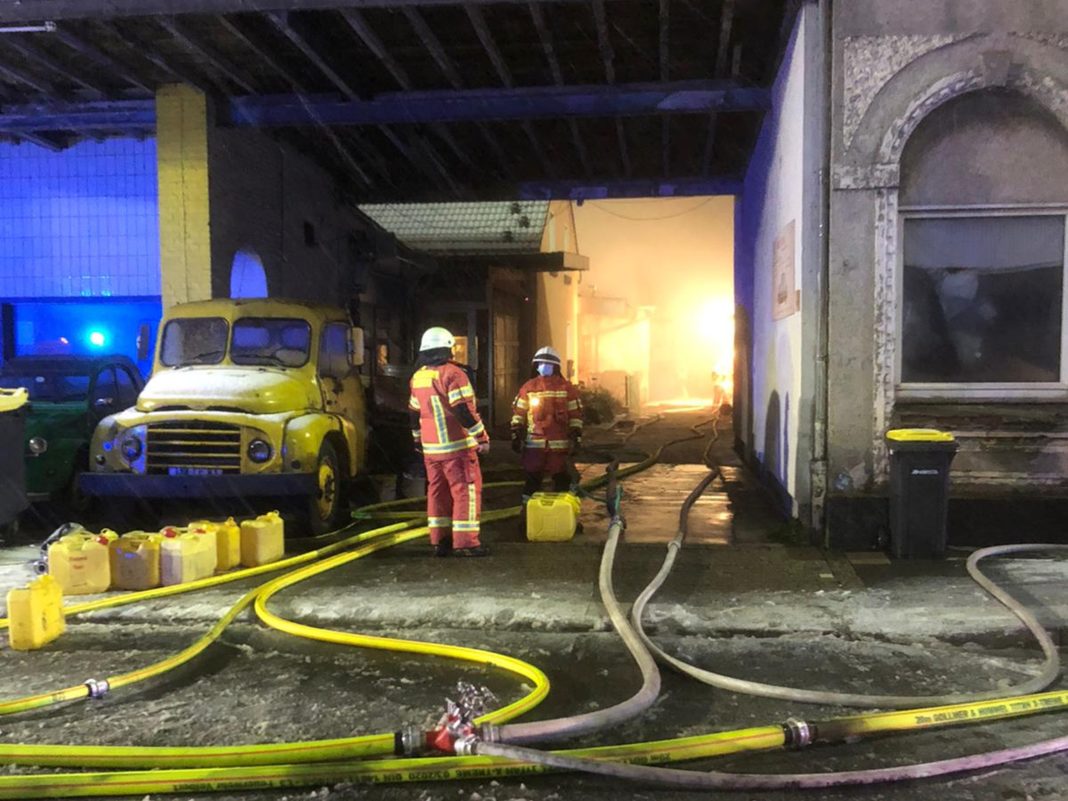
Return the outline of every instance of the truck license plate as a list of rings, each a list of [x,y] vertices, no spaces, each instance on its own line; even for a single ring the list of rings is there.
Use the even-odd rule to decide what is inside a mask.
[[[184,467],[169,467],[168,474],[172,476],[212,476],[223,475],[222,468],[206,468]]]

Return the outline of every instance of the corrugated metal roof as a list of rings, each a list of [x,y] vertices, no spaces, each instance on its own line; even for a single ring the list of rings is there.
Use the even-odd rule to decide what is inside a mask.
[[[539,253],[549,206],[548,201],[509,201],[505,202],[463,202],[408,204],[371,204],[358,206],[360,210],[407,245],[437,255],[478,255]]]

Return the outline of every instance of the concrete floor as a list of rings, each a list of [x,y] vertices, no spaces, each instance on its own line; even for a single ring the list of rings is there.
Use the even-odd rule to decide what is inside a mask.
[[[722,440],[715,453],[728,463],[727,482],[716,486],[695,512],[691,539],[667,584],[648,609],[649,630],[665,649],[697,664],[734,675],[813,688],[922,694],[991,689],[1018,683],[1037,672],[1038,653],[1017,622],[969,582],[959,557],[936,563],[891,563],[879,554],[829,554],[803,544],[761,503],[761,492],[731,459]],[[545,670],[554,685],[549,698],[530,715],[532,719],[585,711],[622,700],[637,688],[638,674],[610,626],[595,589],[604,516],[587,501],[584,535],[566,544],[527,544],[510,521],[486,527],[493,555],[485,560],[433,560],[422,540],[378,553],[285,591],[272,602],[273,611],[314,625],[482,647],[527,659]],[[244,615],[206,656],[165,679],[115,693],[105,700],[4,719],[0,739],[12,742],[186,744],[280,741],[392,730],[406,722],[433,723],[444,697],[460,678],[487,685],[505,702],[522,692],[510,674],[433,659],[315,644],[277,634]],[[250,585],[244,583],[74,618],[65,637],[38,653],[0,652],[7,698],[50,689],[152,663],[202,634]],[[1063,735],[1063,717],[1053,715],[789,752],[739,756],[692,765],[696,769],[787,772],[859,768],[938,759]],[[658,791],[572,775],[511,780],[388,786],[325,786],[301,791],[211,796],[222,799],[418,799],[422,801],[560,801],[564,799],[697,799],[698,793]],[[625,726],[582,742],[626,742],[779,722],[792,715],[817,719],[849,712],[722,693],[665,670],[663,693],[650,712]],[[624,602],[634,597],[658,569],[677,522],[677,505],[704,471],[698,464],[667,464],[626,483],[629,530],[616,562],[616,593]],[[820,798],[1012,801],[1068,798],[1068,762],[1052,757],[999,770],[944,780],[818,794]],[[1068,566],[1056,559],[1013,559],[990,568],[997,580],[1033,604],[1043,623],[1062,639],[1068,619]],[[632,462],[637,451],[687,429],[698,417],[684,415],[649,426],[623,444],[623,435],[604,430],[589,436],[589,454],[613,452]],[[0,590],[23,583],[33,550],[24,546],[0,553]],[[700,442],[681,445],[668,459],[695,461],[704,447]],[[724,799],[794,799],[798,793],[738,793]],[[515,499],[504,490],[489,494],[488,506],[508,505]],[[510,460],[498,452],[489,472],[505,476]]]

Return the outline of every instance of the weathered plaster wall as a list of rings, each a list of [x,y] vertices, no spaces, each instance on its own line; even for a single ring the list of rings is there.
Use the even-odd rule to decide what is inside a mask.
[[[907,188],[915,197],[935,201],[943,192],[973,191],[977,203],[1020,201],[1000,188],[998,176],[1015,169],[1034,179],[1034,194],[1027,202],[1050,200],[1050,182],[1037,174],[1034,162],[1023,164],[1020,149],[1057,139],[1056,126],[1068,127],[1068,6],[1061,0],[1014,3],[982,2],[978,0],[902,0],[892,3],[858,0],[833,5],[830,230],[829,264],[829,401],[828,424],[829,476],[833,492],[841,495],[883,485],[888,472],[882,433],[900,419],[894,382],[900,192],[903,154],[915,134],[923,152],[923,121],[935,110],[963,95],[985,89],[1012,93],[1043,109],[1041,119],[1025,124],[1004,120],[1016,106],[1002,105],[999,120],[966,108],[959,129],[931,146],[945,149],[974,148],[970,158],[910,178]],[[1048,166],[1056,179],[1064,164]]]

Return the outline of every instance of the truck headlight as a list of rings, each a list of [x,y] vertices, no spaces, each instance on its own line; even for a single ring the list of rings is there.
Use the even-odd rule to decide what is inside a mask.
[[[47,450],[48,446],[48,442],[45,438],[36,436],[29,439],[28,444],[28,449],[32,455],[37,456],[44,454]]]
[[[249,443],[247,451],[249,459],[253,462],[260,464],[267,462],[272,457],[272,449],[270,444],[266,441],[262,439],[254,439]]]
[[[134,435],[128,435],[122,440],[121,447],[121,451],[124,458],[129,462],[134,462],[140,457],[143,451],[143,445],[140,439]]]

